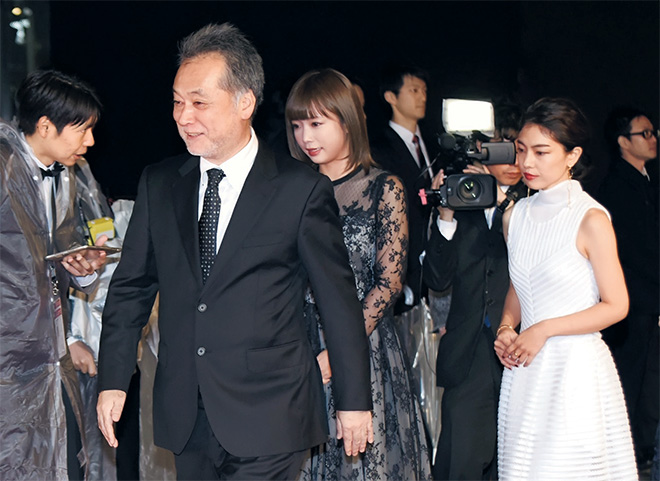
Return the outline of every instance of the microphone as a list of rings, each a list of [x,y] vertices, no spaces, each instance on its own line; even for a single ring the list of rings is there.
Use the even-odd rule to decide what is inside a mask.
[[[436,134],[437,141],[442,150],[454,150],[457,143],[456,138],[451,134],[446,132],[441,134]],[[439,152],[424,170],[423,169],[418,178],[424,177],[427,173],[430,173],[432,166],[433,168],[442,155]]]
[[[436,134],[437,141],[442,150],[446,150],[447,151],[455,149],[457,142],[456,137],[449,133],[445,132],[441,134]],[[423,169],[418,178],[420,178],[431,172],[431,168],[435,166],[441,156],[440,152],[435,157],[429,164],[426,168]]]
[[[447,150],[453,150],[456,145],[456,138],[451,134],[446,132],[438,135],[437,139],[438,143],[442,149]]]

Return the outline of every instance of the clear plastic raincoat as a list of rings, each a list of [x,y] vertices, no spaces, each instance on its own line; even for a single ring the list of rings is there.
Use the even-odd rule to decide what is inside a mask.
[[[119,258],[119,253],[108,257],[106,265],[99,273],[99,278],[93,290],[86,293],[71,289],[70,297],[71,307],[71,327],[68,336],[68,342],[82,341],[92,352],[97,361],[101,329],[101,318],[109,283]],[[116,471],[115,450],[108,445],[99,430],[96,412],[97,390],[97,378],[78,372],[85,420],[86,448],[89,460],[89,467],[87,471],[87,481],[109,481],[117,479]],[[103,217],[113,218],[114,214],[94,177],[86,160],[81,158],[73,169],[76,177],[76,206],[80,225],[84,226],[89,221]],[[122,225],[127,224],[132,207],[132,201],[122,201],[118,206],[123,206],[128,202],[127,209],[119,215],[124,219]],[[121,237],[117,236],[105,243],[109,246],[121,247]]]
[[[138,349],[138,363],[141,373],[140,404],[140,480],[176,480],[173,456],[171,452],[155,446],[153,442],[152,394],[157,358],[158,333],[157,322],[157,307],[155,307]],[[101,271],[95,289],[88,293],[72,290],[70,299],[72,306],[70,340],[82,340],[91,350],[97,361],[102,323],[102,314],[110,281],[119,260],[120,253],[108,257],[108,261]],[[85,222],[102,217],[114,217],[115,238],[108,241],[105,245],[121,247],[134,204],[132,200],[116,200],[110,208],[86,161],[82,158],[74,169],[77,180],[77,206],[82,213],[80,221]],[[88,481],[109,481],[117,479],[115,450],[108,445],[98,427],[96,412],[97,390],[97,377],[91,377],[86,374],[78,373],[83,401],[86,425],[87,452],[89,457]]]
[[[20,133],[0,119],[0,479],[67,480],[66,456],[67,438],[62,386],[66,388],[79,424],[83,423],[78,381],[66,348],[68,309],[67,295],[71,277],[58,263],[43,260],[48,253],[62,250],[82,241],[82,234],[74,210],[75,179],[70,169],[65,169],[60,176],[56,200],[57,226],[51,243],[44,198],[41,188],[42,179],[31,150]],[[84,465],[88,465],[84,447],[79,456]],[[53,285],[53,271],[59,285]],[[80,431],[85,446],[84,430]],[[60,302],[62,315],[58,315]]]

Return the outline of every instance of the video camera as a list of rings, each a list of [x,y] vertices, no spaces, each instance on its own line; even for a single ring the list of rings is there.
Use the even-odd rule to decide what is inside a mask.
[[[419,194],[423,205],[448,207],[454,210],[482,209],[494,206],[497,201],[497,183],[493,176],[486,174],[467,174],[462,171],[475,160],[484,165],[503,164],[515,164],[515,147],[512,142],[492,143],[486,142],[494,133],[494,111],[491,102],[455,99],[443,99],[443,125],[447,133],[440,135],[438,141],[442,150],[434,162],[442,166],[447,176],[443,185],[438,189],[422,189]],[[481,142],[481,149],[478,148],[477,142]]]

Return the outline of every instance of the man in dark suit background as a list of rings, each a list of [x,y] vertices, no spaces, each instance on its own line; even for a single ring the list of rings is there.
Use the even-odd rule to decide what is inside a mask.
[[[320,373],[307,337],[302,309],[305,287],[311,283],[324,324],[336,391],[338,436],[343,438],[347,455],[357,455],[373,440],[368,349],[362,313],[343,240],[331,183],[307,166],[287,156],[275,155],[259,141],[251,127],[251,120],[262,95],[264,82],[261,58],[247,39],[233,25],[208,25],[180,43],[179,68],[173,85],[173,115],[189,153],[146,168],[142,177],[121,260],[112,281],[104,313],[99,365],[99,425],[110,445],[117,446],[112,424],[119,419],[136,356],[136,348],[142,326],[146,323],[156,292],[160,292],[159,326],[160,332],[159,361],[154,388],[154,437],[157,444],[174,452],[179,479],[288,479],[296,477],[306,450],[327,440],[328,431]]]
[[[495,177],[498,187],[498,207],[454,212],[450,209],[438,207],[438,215],[433,224],[424,259],[424,279],[430,289],[441,291],[452,287],[452,295],[445,333],[440,341],[436,368],[437,384],[445,388],[442,400],[442,428],[433,473],[435,480],[471,479],[495,479],[497,475],[497,411],[502,368],[493,348],[509,283],[507,250],[502,231],[502,212],[514,204],[506,193],[528,191],[521,182],[521,172],[516,164],[482,167],[469,165],[467,171],[474,173],[490,173]],[[496,138],[502,139],[505,132],[517,131],[520,111],[514,120],[499,125],[496,115]],[[434,180],[434,188],[439,188],[441,175]]]
[[[603,337],[610,347],[620,376],[628,410],[638,466],[640,473],[649,469],[654,454],[655,436],[659,414],[659,341],[658,316],[660,311],[659,252],[659,223],[658,155],[657,132],[647,115],[637,108],[621,107],[610,112],[605,127],[606,139],[613,152],[613,161],[596,197],[610,212],[617,239],[618,251],[625,277],[630,299],[629,313],[624,320],[604,330]]]
[[[429,167],[436,153],[435,142],[425,143],[418,123],[425,117],[426,111],[428,76],[425,71],[413,66],[396,65],[387,68],[382,74],[380,91],[384,99],[392,109],[392,116],[389,124],[380,135],[374,138],[372,152],[375,161],[384,168],[402,179],[407,193],[409,209],[409,234],[410,239],[408,265],[403,293],[395,308],[395,313],[401,313],[419,302],[420,297],[424,295],[421,280],[421,265],[418,259],[424,247],[430,212],[430,208],[421,204],[418,193],[421,188],[430,188],[433,170]]]

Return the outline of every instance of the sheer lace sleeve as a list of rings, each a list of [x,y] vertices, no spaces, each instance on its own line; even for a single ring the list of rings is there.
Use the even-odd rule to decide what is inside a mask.
[[[378,204],[376,219],[376,261],[374,267],[374,287],[368,292],[363,301],[363,310],[367,334],[371,334],[386,311],[393,306],[401,292],[407,265],[408,241],[408,230],[407,207],[404,187],[400,179],[391,175],[386,175],[382,187],[382,191]]]

